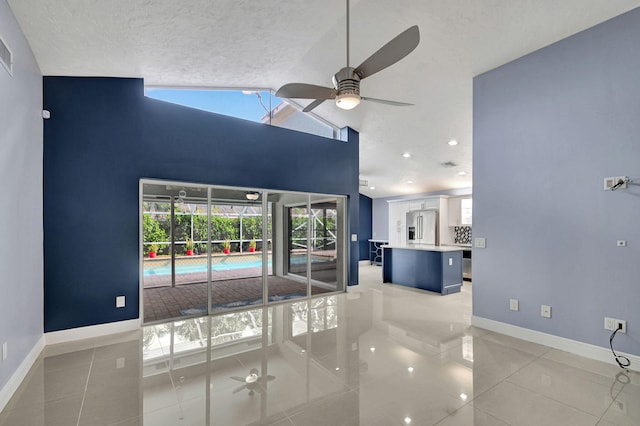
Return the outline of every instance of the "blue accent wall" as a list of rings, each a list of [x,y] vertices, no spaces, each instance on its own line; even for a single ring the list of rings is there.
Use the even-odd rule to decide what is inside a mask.
[[[372,238],[372,199],[364,195],[360,194],[359,197],[359,229],[358,233],[359,255],[359,260],[369,260],[369,244],[368,240]]]
[[[640,206],[640,7],[475,78],[473,98],[473,183],[473,237],[486,237],[486,249],[473,248],[473,312],[475,316],[607,348],[610,332],[603,328],[604,316],[622,319],[636,326],[616,336],[615,349],[640,356],[640,285],[640,227],[638,223]],[[633,180],[629,188],[613,192],[603,190],[604,177],[627,175]],[[539,307],[544,304],[552,306],[552,318],[541,318]],[[509,298],[520,299],[520,311],[509,311]],[[616,240],[627,240],[627,247],[616,247]]]
[[[44,123],[44,328],[46,332],[139,318],[139,178],[153,178],[198,183],[348,195],[349,233],[357,232],[359,215],[358,172],[359,145],[357,132],[343,128],[343,142],[211,113],[146,98],[142,79],[112,78],[44,77],[44,108],[51,111],[52,118]],[[357,284],[358,242],[350,242],[349,284]],[[118,294],[126,296],[126,308],[115,309],[115,298]]]

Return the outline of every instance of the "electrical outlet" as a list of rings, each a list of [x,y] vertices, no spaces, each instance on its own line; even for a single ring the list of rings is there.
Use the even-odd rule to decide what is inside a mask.
[[[619,185],[615,189],[627,189],[629,180],[627,176],[617,176],[613,177],[604,177],[604,190],[611,190],[614,186]]]
[[[518,299],[510,299],[510,310],[515,311],[519,311],[519,303]]]
[[[478,237],[476,238],[475,239],[475,247],[478,248],[486,248],[486,239],[482,237]]]
[[[448,260],[448,265],[451,266],[453,265],[453,260],[454,259],[450,258]]]
[[[614,185],[620,182],[620,181],[624,182],[617,188],[620,189],[626,189],[628,180],[627,176],[618,176],[613,179],[615,180]]]
[[[125,296],[117,296],[116,299],[116,307],[119,308],[125,307]]]
[[[547,305],[541,305],[541,316],[547,318],[551,318],[551,306]]]
[[[620,334],[621,333],[626,333],[626,320],[622,320],[608,317],[604,317],[604,328],[607,330],[613,331],[617,329],[619,329]]]

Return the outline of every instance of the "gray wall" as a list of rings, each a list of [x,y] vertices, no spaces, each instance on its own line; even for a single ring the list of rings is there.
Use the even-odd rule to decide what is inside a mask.
[[[42,175],[43,129],[41,116],[42,102],[42,77],[30,48],[5,0],[0,0],[0,33],[12,51],[14,59],[13,78],[0,65],[0,180],[3,184],[0,200],[0,221],[2,240],[0,247],[0,344],[8,342],[8,359],[0,362],[0,389],[2,389],[43,333],[43,286]]]
[[[482,75],[474,78],[473,237],[486,237],[487,249],[473,249],[473,314],[477,316],[604,347],[608,346],[609,333],[603,329],[603,317],[608,316],[628,320],[628,334],[616,338],[617,349],[640,355],[640,151],[640,8],[630,12]],[[628,190],[603,191],[603,177],[628,174],[635,182]],[[552,305],[552,319],[540,317],[540,304]],[[510,312],[508,298],[520,298],[520,312]],[[628,247],[616,247],[616,240],[627,240]]]
[[[372,206],[372,239],[384,240],[388,240],[388,226],[389,216],[388,201],[392,200],[417,199],[431,196],[444,195],[456,196],[459,195],[468,195],[472,193],[472,188],[465,188],[463,189],[456,189],[416,194],[379,198],[373,199]]]

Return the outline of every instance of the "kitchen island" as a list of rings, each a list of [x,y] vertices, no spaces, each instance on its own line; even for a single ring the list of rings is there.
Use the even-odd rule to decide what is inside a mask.
[[[388,245],[382,246],[383,252],[382,264],[383,282],[387,282],[437,292],[443,295],[460,292],[463,280],[462,271],[462,263],[463,251],[461,247],[427,245],[421,244],[408,244],[406,245]]]

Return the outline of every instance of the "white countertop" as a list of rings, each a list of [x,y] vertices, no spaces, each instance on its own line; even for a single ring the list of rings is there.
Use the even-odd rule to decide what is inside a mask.
[[[442,245],[440,246],[424,244],[407,244],[405,245],[385,245],[381,248],[403,249],[416,250],[433,251],[440,252],[463,251],[463,247],[450,246],[446,246]]]
[[[448,244],[448,246],[461,247],[463,249],[470,249],[472,248],[472,244],[458,244],[454,243],[452,244]]]
[[[371,239],[370,239],[367,241],[372,242],[388,242],[388,240]]]

